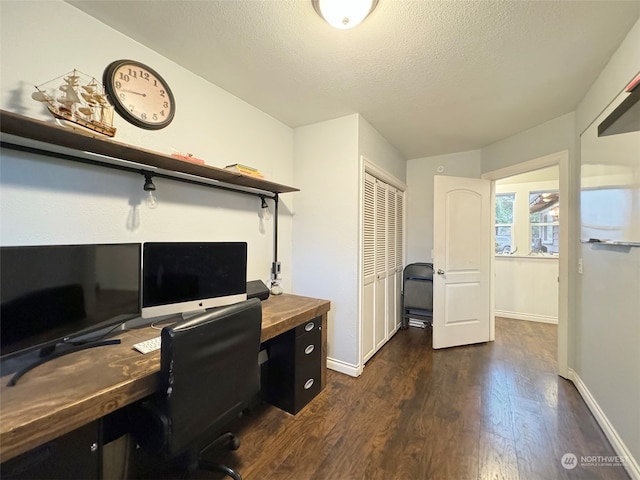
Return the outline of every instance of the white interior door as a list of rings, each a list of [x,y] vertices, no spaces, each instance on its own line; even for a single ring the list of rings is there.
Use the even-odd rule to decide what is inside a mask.
[[[490,341],[493,337],[492,329],[493,324],[490,320],[490,262],[492,251],[490,244],[492,238],[490,181],[470,178],[434,176],[434,232],[433,349]]]

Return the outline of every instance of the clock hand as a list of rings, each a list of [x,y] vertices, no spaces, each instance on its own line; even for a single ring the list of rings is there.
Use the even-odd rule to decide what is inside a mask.
[[[135,94],[145,97],[147,96],[145,95],[147,94],[134,91],[127,89],[123,89],[124,92]]]

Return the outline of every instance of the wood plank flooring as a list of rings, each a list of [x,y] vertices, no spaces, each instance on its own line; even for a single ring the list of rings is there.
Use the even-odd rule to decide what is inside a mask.
[[[498,318],[496,322],[496,342],[436,351],[431,349],[431,331],[413,328],[400,331],[367,364],[362,375],[356,378],[329,371],[326,389],[296,416],[264,404],[238,421],[234,428],[243,443],[236,452],[219,452],[215,458],[238,470],[245,480],[318,480],[433,479],[437,480],[492,479],[518,480],[543,479],[629,479],[623,467],[582,464],[581,456],[616,455],[572,383],[556,376],[556,326]],[[560,461],[565,452],[577,455],[577,467],[571,470],[565,469]],[[198,472],[196,478],[212,478],[211,473]]]

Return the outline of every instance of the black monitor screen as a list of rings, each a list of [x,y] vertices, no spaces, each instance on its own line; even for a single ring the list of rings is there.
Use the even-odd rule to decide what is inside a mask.
[[[140,314],[140,244],[103,244],[97,245],[37,246],[21,247],[2,247],[0,251],[0,297],[1,301],[0,324],[1,356],[6,357],[14,353],[52,345],[64,340],[123,322]]]
[[[246,297],[247,242],[152,242],[143,244],[142,316],[148,317],[189,312],[241,301]]]

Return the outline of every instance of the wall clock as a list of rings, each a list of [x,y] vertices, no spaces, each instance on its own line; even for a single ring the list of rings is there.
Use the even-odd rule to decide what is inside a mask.
[[[155,130],[163,128],[170,124],[175,114],[175,100],[167,82],[153,69],[139,62],[130,60],[119,60],[113,62],[106,67],[103,76],[103,83],[110,100],[114,105],[115,109],[124,119],[141,128]]]

